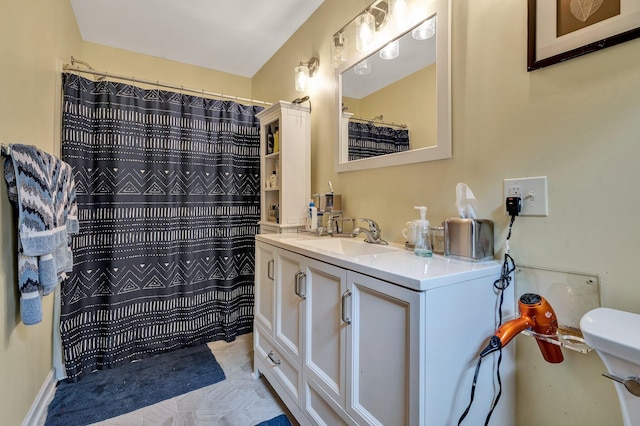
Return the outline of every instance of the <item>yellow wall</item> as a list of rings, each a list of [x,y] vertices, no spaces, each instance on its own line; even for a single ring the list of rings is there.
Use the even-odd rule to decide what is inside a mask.
[[[31,144],[51,153],[59,151],[60,114],[59,110],[60,92],[60,64],[80,43],[80,36],[68,0],[37,1],[31,0],[17,2],[5,0],[1,3],[0,22],[0,56],[2,63],[0,70],[0,142]],[[18,425],[22,422],[51,368],[53,295],[43,299],[43,323],[27,327],[20,322],[19,309],[19,296],[17,288],[15,216],[8,201],[3,175],[0,187],[0,220],[2,231],[0,250],[0,347],[0,375],[2,382],[0,389],[0,409],[3,425]]]
[[[348,214],[375,218],[381,225],[384,238],[400,243],[403,223],[415,217],[414,205],[428,204],[430,220],[435,223],[455,214],[455,183],[468,182],[480,201],[480,216],[494,219],[498,241],[506,236],[507,221],[502,212],[502,178],[545,175],[549,177],[550,215],[546,218],[519,218],[515,224],[511,247],[516,261],[527,265],[598,274],[602,280],[604,305],[640,313],[640,299],[633,259],[640,225],[634,216],[640,205],[631,185],[639,179],[640,133],[640,39],[531,73],[526,72],[526,3],[491,0],[453,2],[452,79],[453,101],[453,159],[367,171],[336,173],[334,168],[337,127],[332,69],[329,63],[329,37],[367,4],[370,0],[325,0],[324,4],[251,80],[81,42],[68,0],[4,2],[0,16],[0,55],[3,59],[0,108],[0,141],[33,144],[52,153],[59,149],[59,65],[73,55],[102,70],[269,101],[291,100],[301,95],[293,90],[293,67],[314,55],[321,57],[321,67],[308,93],[312,102],[312,192],[325,191],[329,179],[341,194]],[[595,354],[583,355],[565,351],[566,361],[558,366],[544,363],[531,339],[518,337],[517,425],[522,426],[555,424],[578,425],[622,424],[613,384],[599,376],[604,367]],[[5,424],[20,424],[50,369],[52,297],[45,298],[45,322],[32,328],[20,324],[16,288],[14,216],[8,204],[5,185],[0,185],[2,239],[0,273],[4,290],[0,293],[0,378],[0,410]]]
[[[436,82],[436,65],[431,65],[365,97],[360,100],[357,116],[368,119],[383,114],[385,123],[407,124],[410,133],[411,148],[415,149],[437,145],[436,100],[435,86]],[[419,93],[419,96],[408,96],[406,95]]]
[[[88,63],[95,69],[129,77],[161,82],[186,88],[247,98],[251,98],[251,79],[165,59],[144,55],[93,43],[83,42],[81,53],[76,53],[75,57]],[[153,87],[145,84],[135,83],[142,87]],[[198,96],[197,92],[184,92],[188,94]],[[82,74],[87,78],[93,78],[87,74]],[[172,89],[162,89],[166,90],[179,91]]]
[[[550,215],[544,218],[523,217],[516,220],[510,249],[517,262],[525,265],[598,274],[602,279],[604,305],[640,313],[640,293],[634,259],[640,223],[636,218],[640,202],[631,186],[640,179],[640,142],[640,39],[530,73],[526,71],[526,2],[507,2],[499,0],[452,1],[452,25],[453,159],[360,172],[336,173],[334,164],[337,118],[329,53],[329,37],[359,10],[353,2],[328,0],[252,80],[254,97],[292,99],[300,95],[293,90],[293,67],[300,61],[319,53],[322,62],[313,88],[309,90],[312,102],[312,192],[326,191],[328,179],[341,194],[348,215],[372,217],[381,223],[383,237],[399,243],[404,222],[417,216],[412,206],[426,204],[432,224],[455,215],[455,183],[467,182],[480,202],[479,216],[495,220],[497,241],[504,241],[508,223],[502,211],[502,179],[548,175]],[[613,384],[599,376],[604,367],[595,353],[584,355],[565,351],[566,362],[558,365],[545,364],[531,338],[518,337],[517,418],[518,426],[622,424]]]

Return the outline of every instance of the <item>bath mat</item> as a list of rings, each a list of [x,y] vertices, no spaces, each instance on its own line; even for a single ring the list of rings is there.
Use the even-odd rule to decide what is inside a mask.
[[[257,426],[291,426],[291,424],[289,420],[285,414],[283,414],[264,422],[262,422],[256,425]]]
[[[106,370],[100,370],[86,375],[75,384],[62,381],[58,384],[54,398],[49,406],[45,426],[86,425],[121,415],[138,409],[224,380],[225,374],[206,344],[172,351]]]

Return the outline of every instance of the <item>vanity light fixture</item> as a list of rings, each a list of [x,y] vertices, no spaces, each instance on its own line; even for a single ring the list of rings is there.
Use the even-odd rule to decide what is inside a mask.
[[[371,71],[371,65],[368,60],[369,59],[365,59],[360,62],[353,67],[355,74],[360,75],[365,75],[370,73]]]
[[[408,12],[407,4],[405,0],[388,0],[388,5],[389,15],[395,24],[397,28],[404,28],[406,24]]]
[[[339,33],[334,34],[333,39],[331,46],[332,64],[335,68],[339,66],[347,61],[347,40],[341,32],[337,32]]]
[[[302,92],[306,90],[308,79],[312,77],[316,74],[319,67],[319,60],[317,57],[313,57],[307,62],[302,62],[294,69],[295,89],[297,91]]]
[[[356,19],[356,49],[359,51],[364,51],[368,50],[370,43],[372,42],[375,31],[375,19],[373,15],[366,11],[360,15]]]
[[[379,53],[380,58],[386,60],[397,58],[399,54],[399,40],[394,40],[381,49]]]
[[[412,37],[417,40],[425,40],[431,37],[435,34],[436,28],[436,16],[432,17],[419,26],[415,28],[412,32]]]

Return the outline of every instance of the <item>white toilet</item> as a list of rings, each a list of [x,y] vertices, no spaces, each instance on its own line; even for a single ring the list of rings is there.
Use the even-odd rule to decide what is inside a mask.
[[[597,308],[588,312],[581,318],[580,327],[587,344],[596,350],[608,370],[608,377],[615,379],[627,380],[627,386],[640,396],[640,315],[608,308]],[[624,426],[640,426],[640,397],[633,394],[623,383],[616,381],[615,385],[621,407]]]

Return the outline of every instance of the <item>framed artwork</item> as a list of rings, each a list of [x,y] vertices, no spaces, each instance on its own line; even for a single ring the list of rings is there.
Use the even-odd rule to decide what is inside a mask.
[[[531,71],[561,62],[634,39],[640,37],[640,0],[528,0],[528,51],[527,70]]]

